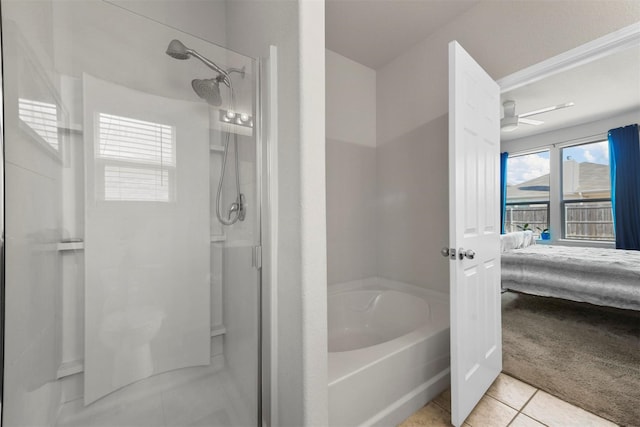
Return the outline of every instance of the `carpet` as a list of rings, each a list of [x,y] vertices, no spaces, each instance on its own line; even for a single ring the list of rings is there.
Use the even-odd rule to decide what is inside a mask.
[[[502,296],[503,354],[503,371],[508,374],[586,410],[624,426],[640,426],[640,312],[597,306],[585,303],[506,292]]]

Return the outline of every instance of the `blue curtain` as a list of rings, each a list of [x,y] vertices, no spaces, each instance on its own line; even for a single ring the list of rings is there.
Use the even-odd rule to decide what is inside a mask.
[[[507,178],[507,165],[508,153],[504,152],[500,154],[500,180],[501,214],[501,233],[505,235],[506,206],[506,200]]]
[[[610,159],[611,183],[611,193],[616,244],[616,249],[623,249],[640,250],[640,141],[637,124],[610,130],[608,134]]]

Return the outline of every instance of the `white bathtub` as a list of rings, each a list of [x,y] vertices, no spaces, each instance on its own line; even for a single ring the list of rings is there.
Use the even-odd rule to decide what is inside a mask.
[[[395,426],[449,386],[449,304],[447,295],[380,278],[371,278],[366,280],[330,285],[328,295],[329,381],[329,423],[331,427],[383,425]]]

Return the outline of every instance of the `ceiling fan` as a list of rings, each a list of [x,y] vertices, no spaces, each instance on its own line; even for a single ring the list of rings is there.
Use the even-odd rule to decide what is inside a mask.
[[[530,119],[526,118],[532,116],[569,107],[576,105],[572,102],[564,103],[532,111],[518,115],[515,114],[515,101],[511,100],[507,100],[503,102],[504,116],[501,120],[501,130],[507,132],[515,131],[519,124],[540,125],[544,123],[543,121]]]

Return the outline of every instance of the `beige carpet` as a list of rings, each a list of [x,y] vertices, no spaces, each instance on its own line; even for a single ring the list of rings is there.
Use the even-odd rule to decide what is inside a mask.
[[[640,426],[640,312],[601,307],[588,304],[508,292],[502,295],[503,335],[503,371],[532,385],[595,414],[625,426]]]

